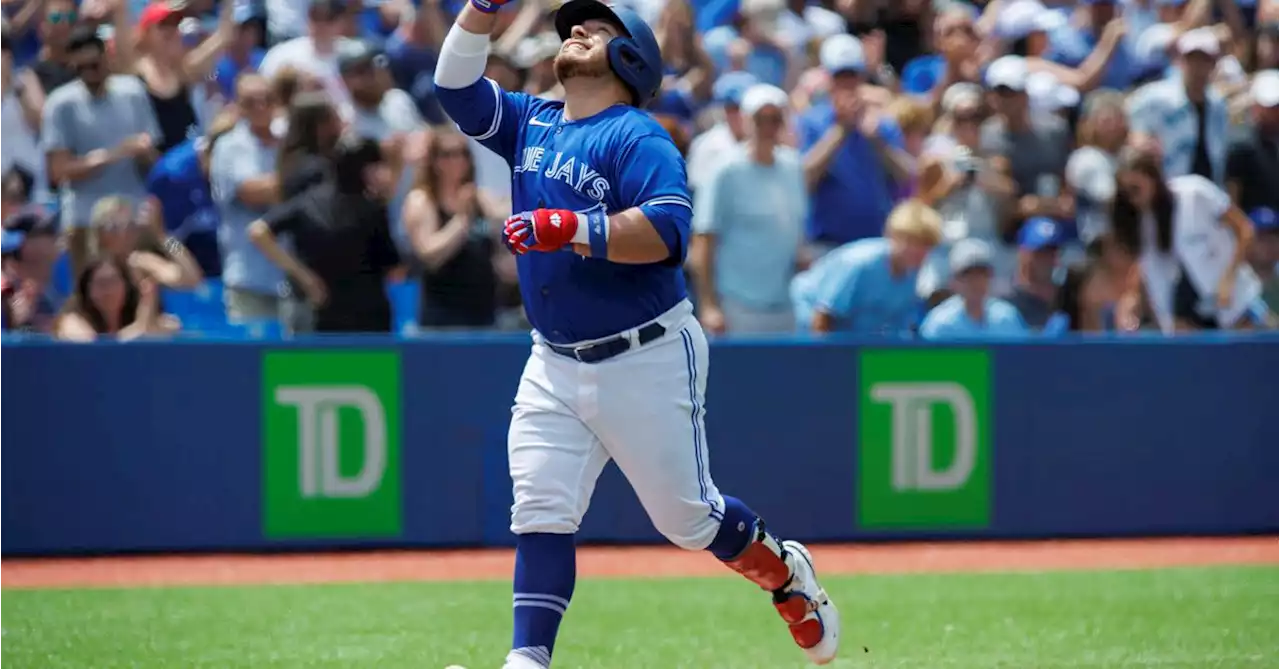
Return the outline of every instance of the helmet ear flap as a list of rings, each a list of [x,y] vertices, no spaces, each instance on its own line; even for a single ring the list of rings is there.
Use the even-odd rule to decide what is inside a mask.
[[[637,106],[641,106],[654,96],[661,81],[661,73],[653,72],[651,66],[632,39],[624,36],[612,40],[609,45],[609,56],[612,68],[632,94]]]

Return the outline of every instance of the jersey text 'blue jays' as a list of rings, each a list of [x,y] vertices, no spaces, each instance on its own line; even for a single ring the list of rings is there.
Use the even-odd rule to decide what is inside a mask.
[[[464,89],[440,90],[440,101],[462,130],[505,159],[513,170],[512,209],[516,212],[545,208],[559,208],[585,212],[602,209],[610,215],[638,206],[669,248],[670,255],[666,262],[646,265],[630,265],[579,256],[571,251],[519,255],[518,268],[522,296],[530,322],[549,342],[565,344],[610,336],[650,321],[688,297],[682,267],[689,241],[692,212],[684,161],[665,130],[644,112],[623,104],[614,106],[586,119],[565,121],[562,103],[504,91],[489,79],[482,79]]]

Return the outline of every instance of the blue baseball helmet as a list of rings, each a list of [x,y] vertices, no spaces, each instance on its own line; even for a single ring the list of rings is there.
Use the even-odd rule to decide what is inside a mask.
[[[597,0],[571,0],[559,8],[554,21],[557,32],[563,41],[569,38],[573,27],[592,19],[603,20],[620,28],[623,34],[609,42],[607,48],[610,67],[631,93],[635,107],[643,107],[658,93],[663,77],[663,64],[658,43],[650,27],[638,14],[624,7],[612,7]]]

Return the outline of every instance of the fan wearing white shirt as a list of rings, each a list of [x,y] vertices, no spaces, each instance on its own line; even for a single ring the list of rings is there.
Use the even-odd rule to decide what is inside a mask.
[[[1200,175],[1187,175],[1166,179],[1158,156],[1132,147],[1120,152],[1112,214],[1113,232],[1120,245],[1136,258],[1138,267],[1116,312],[1120,329],[1137,329],[1139,322],[1136,305],[1141,302],[1143,288],[1151,317],[1166,335],[1182,330],[1232,328],[1239,326],[1261,291],[1260,282],[1244,262],[1253,234],[1251,221],[1231,203],[1228,194]]]
[[[268,51],[259,68],[259,73],[272,80],[278,71],[287,66],[314,76],[328,93],[340,113],[346,118],[352,114],[349,95],[340,75],[338,67],[338,54],[344,47],[349,48],[352,44],[351,39],[341,36],[348,16],[348,6],[346,0],[310,0],[308,12],[307,34],[277,44]]]

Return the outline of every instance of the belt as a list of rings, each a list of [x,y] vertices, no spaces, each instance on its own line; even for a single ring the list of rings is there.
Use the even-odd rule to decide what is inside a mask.
[[[560,355],[585,363],[591,364],[604,361],[623,353],[631,348],[631,341],[623,336],[617,336],[612,338],[590,344],[575,347],[546,343],[551,350]],[[641,327],[637,334],[638,346],[643,346],[663,336],[667,329],[657,322]]]

